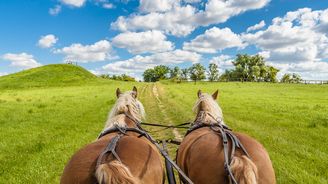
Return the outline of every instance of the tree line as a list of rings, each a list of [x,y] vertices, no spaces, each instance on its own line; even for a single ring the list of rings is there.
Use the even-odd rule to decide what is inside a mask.
[[[112,76],[108,74],[101,74],[99,77],[106,79],[116,80],[123,81],[136,81],[135,78],[125,74],[119,75],[112,75]]]
[[[195,82],[200,81],[207,79],[209,81],[223,81],[262,82],[278,82],[277,77],[279,70],[272,66],[267,65],[264,58],[258,54],[253,56],[245,54],[238,54],[236,58],[232,63],[233,63],[234,68],[226,71],[220,75],[218,65],[214,63],[210,63],[207,69],[200,63],[193,64],[191,67],[181,69],[178,67],[170,68],[164,65],[155,66],[154,68],[148,69],[144,71],[143,76],[145,82],[155,82],[160,80],[171,79],[177,81],[184,81],[191,80]],[[296,74],[285,74],[291,78],[296,77]],[[302,81],[301,80],[292,80],[298,82]],[[286,80],[282,80],[281,82],[286,82]]]
[[[219,66],[214,63],[210,63],[206,69],[202,64],[198,63],[194,64],[190,67],[181,69],[177,66],[171,68],[167,66],[163,65],[159,65],[149,69],[146,69],[143,74],[143,78],[145,82],[155,82],[161,80],[165,80],[169,79],[176,82],[188,81],[190,80],[195,82],[202,81],[206,79],[209,81],[225,81],[258,82],[278,82],[277,75],[279,70],[273,66],[267,65],[265,60],[262,56],[258,55],[238,54],[235,59],[232,63],[234,68],[229,70],[225,70],[221,75],[219,72]],[[106,79],[125,81],[136,81],[135,78],[125,74],[119,75],[113,75],[103,74],[99,76]],[[280,81],[284,83],[300,83],[302,80],[300,75],[292,73],[294,74],[284,74]]]

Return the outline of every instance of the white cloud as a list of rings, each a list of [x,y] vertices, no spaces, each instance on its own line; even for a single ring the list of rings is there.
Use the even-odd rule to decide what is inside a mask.
[[[210,61],[210,63],[214,63],[218,65],[219,69],[219,70],[221,73],[225,71],[226,70],[233,69],[234,67],[233,63],[232,63],[234,59],[233,58],[232,56],[226,55],[218,55],[220,56],[213,57]]]
[[[198,3],[202,1],[203,0],[182,0],[186,3]]]
[[[240,38],[240,36],[232,32],[229,28],[225,28],[221,29],[216,27],[213,27],[212,29],[206,30],[204,34],[199,35],[194,39],[190,41],[192,42],[185,42],[183,46],[184,51],[185,50],[189,50],[204,53],[215,53],[224,49],[229,48],[236,47],[240,48],[245,46]]]
[[[328,57],[327,46],[328,48],[328,37],[323,33],[315,29],[316,28],[321,26],[319,19],[320,15],[327,11],[311,11],[311,9],[305,8],[293,12],[289,12],[282,18],[278,17],[273,19],[273,23],[265,30],[254,33],[243,34],[242,38],[249,43],[255,45],[262,50],[267,52],[269,56],[268,60],[278,62],[303,62],[321,60]]]
[[[3,59],[11,62],[11,66],[17,67],[25,69],[37,67],[42,65],[36,61],[33,56],[33,55],[28,54],[23,52],[23,53],[18,54],[8,53],[2,56]]]
[[[174,5],[178,5],[179,1],[173,0],[140,0],[139,10],[144,13],[157,12],[164,12],[170,10],[171,10]]]
[[[326,26],[326,17],[328,17],[328,9],[313,11],[307,7],[296,11],[288,12],[284,17],[277,17],[272,20],[272,24],[266,29],[252,33],[247,33],[242,35],[242,39],[250,44],[254,44],[261,50],[260,53],[274,66],[278,67],[282,71],[279,73],[291,73],[295,72],[300,74],[304,77],[311,78],[320,77],[321,79],[324,75],[328,79],[327,64],[325,61],[328,59],[328,32],[321,29]]]
[[[49,34],[45,36],[41,36],[40,40],[38,41],[38,45],[42,48],[49,48],[53,46],[58,40],[58,39],[55,35],[51,34]]]
[[[76,62],[86,63],[89,62],[105,61],[106,60],[113,59],[113,56],[111,56],[112,47],[108,40],[102,40],[90,45],[83,45],[79,43],[75,43],[67,47],[60,49],[55,50],[54,53],[64,54],[65,56],[65,60],[72,60]]]
[[[105,65],[102,69],[107,72],[112,73],[140,73],[144,71],[145,69],[153,67],[157,65],[161,65],[162,64],[166,65],[171,64],[177,64],[187,62],[195,63],[200,61],[201,57],[199,54],[192,52],[180,50],[174,50],[174,51],[159,53],[147,56],[143,56],[137,55],[127,60],[119,61],[115,62]]]
[[[55,15],[59,14],[61,10],[61,6],[59,5],[55,5],[54,7],[49,9],[49,14],[51,15]]]
[[[303,79],[308,79],[323,80],[327,80],[328,76],[328,63],[319,61],[320,62],[312,62],[292,63],[268,63],[271,65],[279,69],[280,69],[280,78],[283,74],[288,73],[295,73],[300,74]]]
[[[112,43],[117,47],[121,48],[125,48],[131,53],[137,54],[142,53],[147,53],[147,52],[151,53],[162,52],[166,51],[173,50],[174,46],[171,42],[166,40],[166,36],[162,33],[159,31],[153,30],[155,31],[137,32],[139,33],[133,32],[128,32],[122,33],[113,38]]]
[[[8,75],[8,73],[6,72],[0,72],[0,76]]]
[[[256,24],[253,26],[251,26],[247,28],[247,32],[253,31],[261,29],[266,25],[264,20],[263,19],[260,23]]]
[[[261,8],[268,4],[270,0],[229,0],[225,1],[219,0],[209,0],[205,5],[205,10],[198,9],[190,4],[182,5],[180,1],[173,3],[167,3],[172,1],[166,1],[167,6],[163,7],[158,7],[158,3],[150,8],[145,8],[141,14],[132,14],[127,17],[120,16],[111,26],[113,29],[117,29],[121,31],[129,31],[150,30],[155,29],[163,31],[168,34],[171,34],[177,36],[185,36],[191,33],[196,28],[200,26],[207,26],[213,24],[222,23],[226,21],[231,17],[247,11]],[[148,14],[144,14],[144,11],[149,12]]]
[[[137,15],[133,14],[127,18],[121,16],[113,23],[111,25],[112,28],[117,29],[121,31],[128,31],[151,30],[160,30],[173,35],[181,36],[190,34],[195,28],[191,23],[195,12],[195,8],[189,5],[183,7],[178,7],[180,6],[175,7],[171,10],[164,13],[153,12],[145,15]],[[185,23],[189,21],[190,23]]]
[[[105,3],[101,6],[106,9],[111,9],[115,8],[114,4],[110,3]]]
[[[68,5],[76,7],[81,7],[85,4],[86,0],[61,0],[62,3]]]

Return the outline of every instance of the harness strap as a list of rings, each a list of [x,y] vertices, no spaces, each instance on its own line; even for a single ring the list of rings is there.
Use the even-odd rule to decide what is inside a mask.
[[[220,129],[219,130],[221,134],[223,142],[224,154],[224,168],[226,172],[228,175],[229,180],[234,184],[237,184],[236,179],[234,177],[232,172],[230,168],[230,164],[231,160],[229,160],[229,156],[228,149],[229,151],[228,144],[228,140],[227,135],[222,126],[218,128]],[[231,155],[231,159],[233,156],[234,155]],[[234,142],[233,138],[232,141],[233,142]]]
[[[179,167],[169,156],[167,152],[157,143],[155,139],[150,136],[140,125],[140,122],[139,122],[128,114],[126,112],[125,115],[133,121],[134,121],[137,127],[138,128],[132,128],[118,127],[116,124],[115,126],[105,130],[101,132],[97,139],[99,139],[107,134],[119,131],[121,133],[112,139],[108,146],[109,147],[111,151],[106,151],[107,147],[103,153],[98,157],[97,164],[98,167],[98,159],[100,164],[102,161],[103,156],[108,153],[113,153],[114,157],[119,159],[117,160],[121,161],[115,151],[115,148],[118,141],[122,136],[127,134],[126,133],[127,131],[131,131],[141,134],[137,137],[141,137],[144,136],[153,144],[154,144],[165,159],[169,163],[174,167],[183,178],[186,181],[190,184],[194,184]],[[117,155],[115,157],[114,153],[115,154]],[[109,145],[113,144],[113,146]]]
[[[224,161],[224,168],[229,180],[229,183],[236,184],[238,184],[232,172],[230,167],[231,161],[232,161],[235,154],[236,147],[240,149],[250,158],[250,157],[244,146],[242,145],[240,141],[237,137],[228,126],[224,125],[222,119],[218,119],[216,118],[211,114],[207,112],[203,111],[201,116],[204,116],[204,114],[208,114],[215,122],[216,123],[206,124],[204,123],[198,119],[195,121],[193,126],[187,131],[186,135],[197,129],[205,127],[208,127],[215,132],[220,133],[222,138],[223,143]],[[229,159],[229,148],[228,139],[232,140],[231,141],[231,154]]]
[[[100,164],[101,165],[105,156],[110,154],[110,153],[120,162],[122,162],[120,158],[116,152],[115,150],[118,142],[119,140],[123,135],[121,134],[116,135],[113,139],[112,139],[104,150],[99,156],[97,160],[96,168],[97,166],[98,168]]]

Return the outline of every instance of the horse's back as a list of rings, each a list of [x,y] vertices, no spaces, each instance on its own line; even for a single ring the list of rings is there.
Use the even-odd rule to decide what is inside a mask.
[[[213,131],[207,127],[195,130],[186,136],[180,146],[178,151],[177,160],[178,165],[184,170],[194,183],[204,183],[208,184],[223,183],[227,182],[226,174],[224,168],[224,153],[221,135]],[[252,160],[258,168],[259,174],[259,183],[275,183],[274,178],[274,173],[270,159],[266,151],[262,145],[254,139],[244,134],[236,133],[235,134],[247,150]],[[241,150],[237,149],[235,155],[239,156],[244,154]],[[229,142],[229,148],[231,147],[230,140]]]
[[[153,183],[147,181],[153,181],[156,183],[161,183],[164,178],[157,177],[163,175],[162,161],[158,152],[150,142],[143,137],[139,138],[134,135],[130,136],[123,136],[117,144],[116,151],[122,161],[123,164],[126,165],[134,176],[140,178],[143,183],[147,183],[142,180],[144,180],[149,183]],[[109,134],[98,140],[92,143],[87,145],[75,153],[70,160],[66,166],[62,175],[61,180],[61,184],[76,183],[84,184],[96,183],[97,181],[95,177],[96,165],[97,160],[100,153],[104,150],[111,140],[116,134]],[[109,162],[115,159],[111,156],[108,156],[104,162]]]

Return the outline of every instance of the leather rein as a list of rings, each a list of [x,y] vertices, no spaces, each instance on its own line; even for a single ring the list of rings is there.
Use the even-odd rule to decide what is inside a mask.
[[[116,148],[117,144],[121,137],[126,136],[128,136],[126,132],[134,132],[139,134],[138,138],[139,137],[143,137],[143,136],[148,139],[151,143],[155,145],[166,161],[170,163],[172,167],[174,167],[177,171],[183,178],[186,181],[190,184],[194,184],[193,183],[187,176],[179,167],[169,156],[168,154],[163,147],[161,147],[155,139],[149,135],[147,131],[145,130],[139,125],[143,124],[137,120],[127,113],[124,113],[127,117],[135,123],[136,127],[136,128],[123,127],[119,127],[118,125],[111,127],[102,131],[98,137],[98,139],[99,139],[104,136],[111,133],[118,133],[115,137],[111,139],[107,146],[102,152],[97,159],[96,168],[103,163],[105,157],[111,154],[119,161],[122,162],[120,158],[116,152]]]
[[[238,148],[242,150],[249,159],[250,157],[248,153],[245,148],[237,137],[228,126],[224,125],[222,119],[218,119],[216,118],[210,113],[206,111],[200,111],[200,113],[203,113],[208,115],[216,122],[208,124],[201,121],[200,121],[198,117],[193,124],[193,125],[187,132],[185,136],[186,136],[193,131],[201,128],[208,127],[213,131],[216,133],[220,134],[223,142],[224,156],[224,168],[230,182],[234,184],[238,184],[231,170],[231,169],[230,165],[235,153],[236,148]],[[229,155],[229,150],[228,139],[232,140],[231,141],[231,149],[230,158]]]

